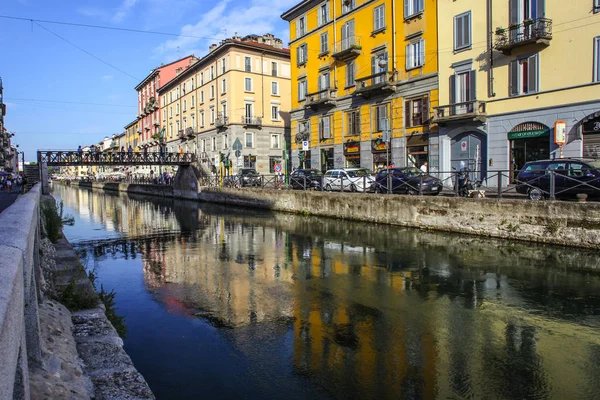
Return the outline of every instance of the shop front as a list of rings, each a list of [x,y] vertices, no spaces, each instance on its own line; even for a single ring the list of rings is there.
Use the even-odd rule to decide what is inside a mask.
[[[582,123],[583,151],[583,157],[589,158],[600,159],[600,111],[584,119]]]
[[[429,134],[414,134],[407,137],[406,143],[407,155],[407,166],[420,168],[425,162],[429,162],[428,161]]]
[[[321,148],[321,167],[322,173],[324,173],[328,170],[334,168],[334,149],[333,147],[329,147],[327,148]]]
[[[511,158],[510,163],[511,175],[514,177],[526,162],[547,159],[550,157],[550,130],[548,126],[537,122],[526,122],[516,126],[507,134],[510,145],[510,150]]]
[[[244,169],[245,168],[252,168],[256,169],[256,155],[252,155],[250,154],[243,156]]]
[[[456,135],[451,141],[451,160],[450,165],[453,171],[458,171],[466,169],[475,173],[471,176],[475,179],[481,179],[485,176],[486,168],[484,161],[486,158],[487,142],[486,137],[483,133],[476,131],[468,131]]]
[[[383,168],[387,168],[388,165],[391,161],[390,147],[388,143],[385,142],[380,139],[376,139],[371,141],[371,149],[373,157],[373,171],[376,172]]]
[[[350,168],[356,168],[360,167],[360,142],[356,141],[349,141],[343,144],[343,151],[345,158],[345,167]]]

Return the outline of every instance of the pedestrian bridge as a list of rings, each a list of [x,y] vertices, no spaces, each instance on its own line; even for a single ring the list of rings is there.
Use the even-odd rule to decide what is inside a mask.
[[[123,166],[172,165],[186,166],[195,162],[195,154],[189,153],[163,152],[113,152],[107,151],[94,153],[90,152],[84,152],[80,154],[77,150],[39,150],[37,153],[39,165],[43,165],[56,167],[94,165],[100,166],[115,165]]]

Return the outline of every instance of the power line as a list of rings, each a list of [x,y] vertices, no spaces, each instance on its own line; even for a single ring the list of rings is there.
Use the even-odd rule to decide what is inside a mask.
[[[59,21],[43,20],[28,18],[10,16],[4,15],[0,15],[0,18],[19,20],[35,23],[39,22],[40,23],[54,24],[99,29],[122,31],[128,32],[149,34],[171,36],[178,37],[199,39],[214,40],[219,41],[224,39],[222,38],[204,37],[200,36],[188,35],[165,32],[133,29],[113,27],[97,25],[67,22]]]
[[[128,107],[137,108],[137,106],[133,105],[107,104],[109,103],[96,103],[78,102],[70,101],[50,100],[34,99],[9,97],[11,98],[5,98],[5,100],[10,101],[29,101],[33,102],[54,103],[61,103],[68,104],[85,105],[102,106],[123,107]]]
[[[140,81],[140,79],[107,62],[91,53],[68,40],[38,23],[32,20],[33,23],[50,33],[71,45],[81,51],[116,70],[136,80],[136,81]]]

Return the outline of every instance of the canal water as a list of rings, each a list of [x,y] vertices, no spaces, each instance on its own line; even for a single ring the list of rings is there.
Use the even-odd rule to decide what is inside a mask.
[[[74,215],[75,223],[63,230],[80,254],[85,266],[98,274],[97,284],[116,292],[116,305],[127,326],[126,350],[159,399],[238,398],[267,399],[547,399],[594,399],[600,392],[600,261],[597,252],[429,232],[171,200],[105,193],[55,185],[53,195],[64,203],[64,213]]]

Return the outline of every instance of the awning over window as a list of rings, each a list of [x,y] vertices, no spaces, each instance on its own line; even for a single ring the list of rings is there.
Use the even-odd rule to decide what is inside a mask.
[[[528,122],[517,125],[508,133],[508,138],[509,140],[534,138],[538,137],[549,136],[550,129],[546,126],[540,123],[534,122]]]

